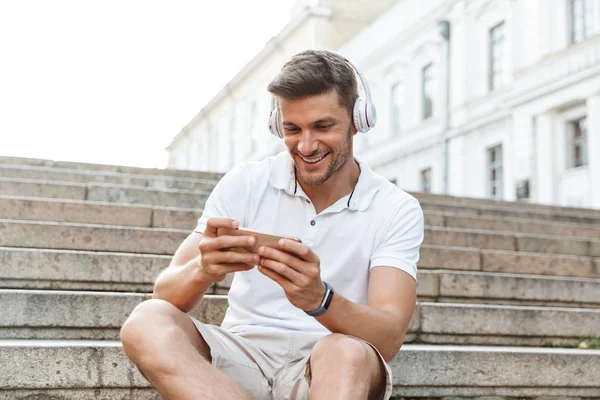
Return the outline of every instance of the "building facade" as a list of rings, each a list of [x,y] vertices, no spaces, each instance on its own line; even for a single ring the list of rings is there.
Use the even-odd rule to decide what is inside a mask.
[[[366,134],[355,137],[355,151],[366,159],[373,169],[407,190],[562,205],[600,208],[600,0],[400,0],[339,46],[323,43],[304,43],[290,52],[280,53],[280,63],[266,73],[254,96],[265,96],[264,104],[249,113],[250,119],[237,119],[244,133],[234,140],[248,139],[248,127],[252,127],[254,145],[245,157],[220,146],[204,147],[187,139],[173,142],[189,151],[206,151],[228,161],[195,165],[173,153],[172,166],[226,171],[233,164],[270,155],[282,149],[281,143],[269,136],[266,126],[269,104],[265,87],[284,61],[303,46],[337,49],[357,63],[369,81],[379,116],[377,126]],[[230,137],[234,131],[224,127],[218,130],[218,137]]]

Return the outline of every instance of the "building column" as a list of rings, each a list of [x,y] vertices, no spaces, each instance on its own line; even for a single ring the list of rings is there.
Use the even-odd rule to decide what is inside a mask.
[[[587,99],[587,121],[588,125],[587,138],[587,154],[589,177],[590,206],[596,208],[600,208],[600,94],[597,94]]]
[[[555,159],[554,154],[554,140],[552,114],[546,113],[536,117],[535,130],[535,177],[531,188],[533,196],[532,200],[537,203],[546,204],[552,204],[556,201],[554,194],[554,187],[556,183],[556,172],[554,164]]]

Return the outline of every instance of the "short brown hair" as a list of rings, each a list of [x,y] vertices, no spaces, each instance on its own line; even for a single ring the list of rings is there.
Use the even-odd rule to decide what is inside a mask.
[[[347,109],[350,117],[352,115],[354,104],[358,95],[357,81],[352,67],[340,56],[332,52],[324,50],[305,50],[295,55],[284,65],[279,73],[268,86],[268,91],[273,95],[288,100],[293,100],[326,93],[333,89],[337,91],[340,104]]]

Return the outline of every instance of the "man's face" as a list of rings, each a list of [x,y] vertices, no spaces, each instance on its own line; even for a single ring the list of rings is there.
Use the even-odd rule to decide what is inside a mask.
[[[280,100],[280,108],[283,124],[284,142],[295,163],[300,178],[303,183],[310,186],[317,186],[322,184],[334,175],[351,157],[353,152],[352,137],[357,132],[346,109],[340,105],[337,92],[333,90],[324,94],[293,100]]]

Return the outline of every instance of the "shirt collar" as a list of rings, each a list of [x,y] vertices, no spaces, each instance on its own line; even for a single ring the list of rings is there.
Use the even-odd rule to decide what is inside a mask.
[[[359,211],[364,211],[370,206],[375,196],[381,187],[383,178],[372,171],[366,162],[356,155],[353,156],[360,167],[360,175],[350,201],[349,209]],[[272,164],[269,179],[270,184],[275,188],[282,190],[291,195],[298,195],[302,192],[300,186],[295,190],[296,183],[295,178],[294,163],[291,157],[286,150],[276,155]],[[343,207],[346,208],[348,199],[346,195]]]

